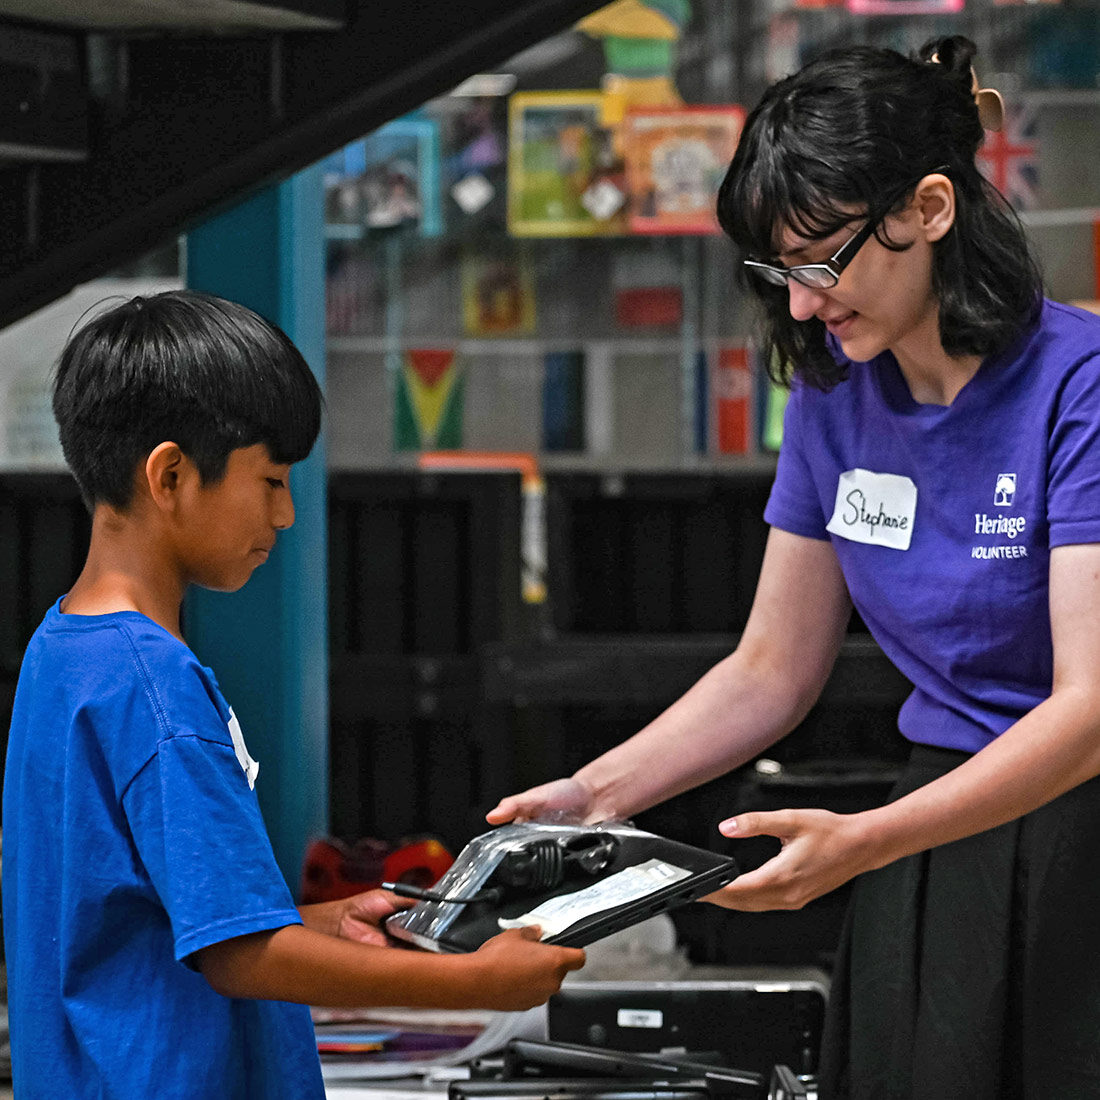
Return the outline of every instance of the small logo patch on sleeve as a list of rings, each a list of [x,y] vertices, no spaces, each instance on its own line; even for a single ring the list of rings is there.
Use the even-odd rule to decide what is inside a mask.
[[[256,779],[260,768],[259,762],[251,758],[244,740],[243,733],[239,722],[231,707],[228,728],[232,741],[236,757],[245,773],[250,789],[254,789]]]

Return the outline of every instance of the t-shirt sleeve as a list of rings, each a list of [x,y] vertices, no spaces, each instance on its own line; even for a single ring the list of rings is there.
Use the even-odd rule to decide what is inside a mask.
[[[804,392],[797,384],[791,392],[784,414],[784,430],[775,479],[764,513],[765,521],[770,525],[794,534],[827,541],[829,537],[826,527],[826,521],[806,454],[803,426]]]
[[[1068,378],[1061,394],[1051,435],[1048,467],[1047,510],[1050,546],[1100,542],[1100,355],[1093,355],[1084,360]]]
[[[204,947],[239,935],[302,923],[274,856],[257,801],[231,745],[190,734],[165,737],[154,755],[129,785],[123,801],[135,846],[171,924],[176,959],[181,960]],[[221,720],[212,704],[213,721]]]

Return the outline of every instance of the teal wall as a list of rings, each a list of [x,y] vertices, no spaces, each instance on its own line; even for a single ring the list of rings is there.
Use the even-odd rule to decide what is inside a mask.
[[[328,710],[326,469],[323,433],[309,458],[292,469],[291,483],[296,509],[296,525],[279,536],[274,553],[239,593],[227,594],[196,590],[189,596],[185,614],[187,640],[203,662],[213,668],[225,696],[238,715],[251,754],[261,765],[256,788],[278,862],[296,895],[305,845],[328,828]],[[262,191],[189,232],[186,245],[187,285],[237,301],[279,325],[299,347],[324,388],[325,360],[325,309],[323,187],[318,166]]]

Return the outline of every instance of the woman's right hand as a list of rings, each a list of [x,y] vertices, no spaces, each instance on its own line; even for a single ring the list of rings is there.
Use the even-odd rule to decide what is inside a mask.
[[[599,820],[595,812],[595,801],[592,791],[578,780],[571,778],[563,778],[540,785],[518,794],[507,796],[485,816],[490,824],[497,825],[512,821],[524,822],[543,818],[550,814],[571,822],[583,822]]]
[[[474,1004],[499,1011],[521,1011],[543,1004],[559,989],[566,974],[584,965],[586,953],[582,950],[539,943],[540,931],[536,926],[509,930],[490,938],[475,952],[465,957],[474,969]]]

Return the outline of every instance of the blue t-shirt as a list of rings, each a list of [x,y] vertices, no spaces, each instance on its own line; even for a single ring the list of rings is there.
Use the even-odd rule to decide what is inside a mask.
[[[63,615],[58,605],[50,610],[26,650],[15,698],[4,785],[2,887],[14,1082],[19,1097],[185,1098],[230,1097],[298,1100],[325,1095],[308,1007],[280,1002],[230,999],[217,994],[187,960],[197,949],[237,936],[301,922],[274,858],[252,786],[255,771],[237,725],[212,676],[185,645],[141,614]]]
[[[892,354],[849,364],[849,377],[828,393],[796,385],[789,401],[776,480],[764,516],[770,524],[796,534],[832,541],[854,604],[880,647],[915,687],[898,714],[901,733],[917,742],[976,752],[1051,694],[1052,648],[1048,599],[1049,550],[1060,545],[1100,542],[1100,318],[1081,310],[1047,301],[1038,322],[1003,353],[987,359],[949,407],[915,403]]]

